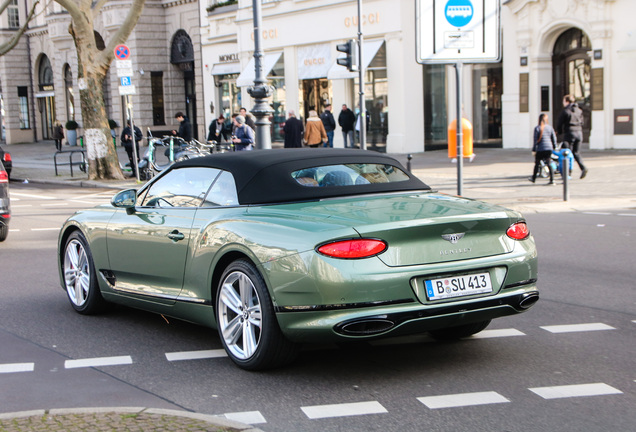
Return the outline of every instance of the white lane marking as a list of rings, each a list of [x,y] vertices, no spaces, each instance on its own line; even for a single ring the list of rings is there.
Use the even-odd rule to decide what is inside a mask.
[[[76,204],[76,203],[94,205],[102,204],[105,202],[96,202],[77,200],[70,200],[71,203]]]
[[[173,361],[192,360],[201,359],[216,358],[227,357],[227,353],[223,350],[219,349],[220,350],[211,350],[189,351],[180,352],[164,353],[168,361]]]
[[[371,401],[367,402],[349,403],[301,407],[301,409],[309,419],[315,419],[339,417],[386,413],[388,412],[378,401]]]
[[[54,200],[58,198],[53,197],[28,194],[21,193],[11,192],[11,196],[18,196],[22,197],[39,199],[50,200]]]
[[[263,415],[258,411],[251,411],[247,412],[243,412],[227,413],[223,415],[226,419],[252,425],[257,424],[262,424],[267,422]]]
[[[45,203],[41,204],[42,207],[46,207],[63,206],[67,206],[70,204],[67,202],[62,202],[60,203]]]
[[[85,359],[69,360],[65,361],[65,368],[67,369],[89,367],[95,367],[108,366],[121,365],[132,364],[133,362],[131,356],[118,356],[114,357],[89,358]]]
[[[15,363],[11,364],[0,364],[0,373],[5,373],[26,372],[30,372],[34,370],[34,363]]]
[[[521,336],[525,336],[525,333],[515,329],[493,329],[491,330],[485,330],[471,336],[466,339],[478,339],[489,338],[508,337]]]
[[[611,213],[609,212],[597,212],[585,211],[587,212],[582,212],[583,214],[592,215],[611,215]]]
[[[18,232],[21,230],[19,229],[9,229],[9,232]]]
[[[457,394],[444,395],[438,396],[420,397],[416,398],[430,409],[434,409],[458,407],[504,403],[508,403],[511,401],[496,392],[491,391],[487,392],[481,392]]]
[[[23,204],[25,205],[13,205],[12,203],[11,208],[13,209],[20,208],[33,207],[33,205]],[[13,202],[13,199],[12,200]]]
[[[636,217],[636,214],[629,214],[625,213],[621,213],[617,215],[619,216],[634,217]]]
[[[53,228],[32,228],[31,231],[59,231],[60,229],[60,227],[57,227]]]
[[[545,399],[553,399],[575,397],[581,397],[616,394],[622,394],[623,392],[604,383],[592,383],[590,384],[569,385],[548,387],[530,388],[528,389]]]
[[[541,326],[541,328],[552,333],[561,333],[578,332],[593,331],[614,330],[615,328],[605,324],[601,323],[587,323],[585,324],[562,325],[546,326]]]

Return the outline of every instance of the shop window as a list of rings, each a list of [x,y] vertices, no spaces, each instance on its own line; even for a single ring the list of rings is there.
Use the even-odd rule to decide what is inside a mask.
[[[231,118],[232,114],[238,113],[241,107],[241,93],[239,88],[236,84],[236,80],[239,74],[226,74],[224,75],[219,75],[215,76],[215,84],[220,90],[218,93],[220,99],[219,101],[220,110],[219,114],[222,114],[227,119]]]
[[[502,86],[503,80],[503,73],[501,63],[491,64],[474,65],[473,70],[473,116],[472,120],[473,130],[473,138],[475,143],[490,144],[497,146],[501,144],[502,132],[502,121],[501,100],[503,92]]]
[[[20,129],[30,129],[30,121],[28,105],[28,87],[24,86],[25,87],[17,87],[18,96],[19,114]]]
[[[447,115],[446,72],[446,65],[441,65],[432,64],[423,66],[424,80],[424,118],[425,150],[432,150],[446,148],[447,144],[447,134],[448,122]]]
[[[165,116],[163,88],[163,71],[156,71],[151,73],[151,85],[152,101],[153,121],[153,125],[165,125]]]
[[[384,152],[386,151],[386,143],[388,132],[388,118],[389,114],[388,101],[388,83],[386,61],[386,45],[382,44],[378,50],[374,57],[365,70],[365,107],[367,114],[367,132],[366,139],[367,149]],[[354,93],[358,95],[358,85],[356,80],[354,87]],[[359,105],[356,109],[356,116],[359,112]],[[356,124],[356,130],[360,126]]]

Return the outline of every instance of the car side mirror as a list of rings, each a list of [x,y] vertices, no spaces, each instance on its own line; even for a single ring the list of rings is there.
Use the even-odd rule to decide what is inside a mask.
[[[123,208],[127,210],[131,210],[135,208],[136,203],[137,199],[137,189],[128,189],[119,192],[113,196],[111,200],[111,204],[115,207],[119,208]]]

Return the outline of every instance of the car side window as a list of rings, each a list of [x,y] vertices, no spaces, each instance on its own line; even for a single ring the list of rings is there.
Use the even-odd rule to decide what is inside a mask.
[[[239,204],[235,181],[231,173],[222,170],[221,173],[214,182],[209,192],[200,206],[204,207],[231,206]]]
[[[199,167],[187,167],[172,170],[152,184],[143,198],[140,205],[146,207],[171,208],[173,207],[186,208],[190,207],[195,208],[200,206],[213,181],[217,178],[220,170],[211,168]]]

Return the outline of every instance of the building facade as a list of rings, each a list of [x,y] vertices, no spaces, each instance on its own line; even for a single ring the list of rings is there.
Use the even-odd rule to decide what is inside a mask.
[[[591,149],[636,149],[633,131],[635,82],[628,77],[636,62],[636,28],[629,18],[636,12],[633,0],[501,0],[502,60],[497,63],[467,64],[463,66],[462,86],[463,114],[472,124],[475,147],[532,148],[532,130],[543,111],[554,125],[562,108],[563,95],[572,94],[585,112],[585,140]],[[247,91],[254,78],[252,0],[163,1],[148,0],[138,25],[126,44],[131,48],[136,92],[131,98],[136,123],[160,133],[177,128],[173,113],[183,110],[192,121],[197,138],[205,139],[208,125],[221,114],[227,118],[244,106],[249,110],[254,104]],[[362,1],[363,55],[366,69],[364,91],[367,119],[367,148],[392,153],[410,153],[446,148],[449,124],[455,117],[455,73],[453,65],[421,65],[416,62],[415,2],[411,0],[366,0]],[[272,141],[282,141],[281,128],[290,110],[305,120],[310,109],[322,112],[329,102],[337,119],[343,104],[359,112],[358,77],[335,62],[340,55],[335,46],[358,37],[357,0],[262,0],[263,21],[260,33],[264,54],[262,66],[272,88]],[[7,143],[49,139],[53,120],[82,119],[78,98],[75,48],[68,32],[69,16],[55,3],[49,3],[14,50],[0,58],[0,97]],[[125,119],[125,104],[119,94],[119,80],[113,66],[104,87],[108,114],[121,125]],[[107,2],[99,18],[96,40],[107,40],[129,4],[122,2]],[[7,40],[25,14],[30,0],[12,0],[13,12],[0,15],[0,40]],[[344,145],[337,127],[334,146]]]
[[[129,97],[136,124],[144,129],[149,128],[159,134],[179,128],[174,116],[177,111],[185,112],[193,124],[196,136],[203,135],[204,120],[198,95],[203,95],[203,80],[201,76],[200,20],[198,2],[191,0],[171,1],[147,0],[140,20],[126,43],[130,49],[135,93]],[[64,125],[69,119],[79,122],[81,135],[82,116],[79,98],[79,86],[76,49],[69,31],[70,17],[55,1],[45,4],[15,48],[0,58],[0,103],[6,144],[51,139],[54,122],[59,121]],[[106,3],[95,21],[95,41],[98,47],[104,47],[104,43],[123,21],[131,3],[126,1]],[[120,96],[120,81],[113,62],[104,83],[104,96],[108,116],[122,126],[127,118],[127,105],[124,97]],[[18,14],[11,22],[8,13],[0,16],[0,43],[7,40],[24,21],[31,4],[30,0],[14,0]]]

